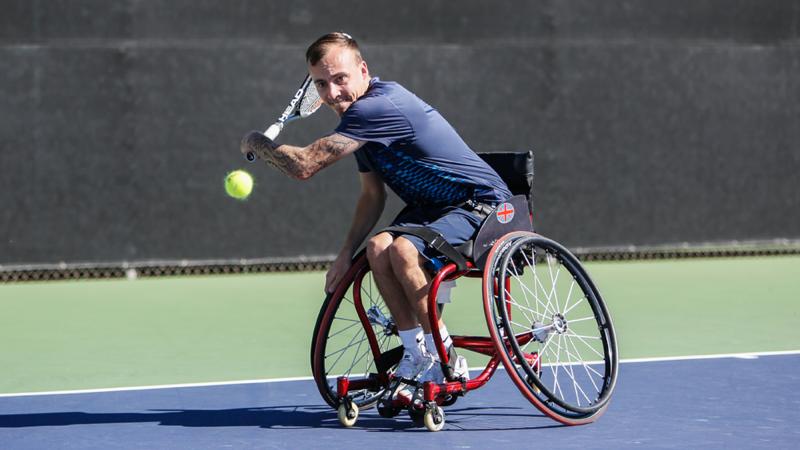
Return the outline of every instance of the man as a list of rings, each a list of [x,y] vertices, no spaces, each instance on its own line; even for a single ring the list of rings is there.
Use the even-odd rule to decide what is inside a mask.
[[[355,153],[360,175],[361,189],[353,221],[342,248],[326,276],[325,291],[332,292],[350,267],[352,257],[377,222],[384,208],[387,185],[410,206],[395,220],[394,225],[426,226],[439,233],[453,246],[472,239],[483,218],[472,210],[477,205],[494,205],[511,197],[509,190],[497,174],[471,150],[438,112],[398,84],[371,77],[355,40],[345,33],[330,33],[320,38],[309,47],[306,56],[311,76],[320,98],[342,118],[335,132],[304,147],[276,144],[258,132],[251,132],[242,141],[241,152],[250,152],[288,175],[298,179],[306,179],[349,154]],[[402,379],[442,382],[443,378],[432,336],[432,329],[427,314],[427,293],[430,276],[424,265],[440,256],[419,237],[399,232],[381,232],[367,241],[367,255],[374,278],[398,328],[405,352],[394,374]],[[443,322],[438,325],[444,344],[451,349],[452,343]],[[456,371],[466,376],[466,362],[460,357]]]

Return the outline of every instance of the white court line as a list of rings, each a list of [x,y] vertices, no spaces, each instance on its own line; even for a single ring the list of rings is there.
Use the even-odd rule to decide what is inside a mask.
[[[158,385],[127,387],[92,389],[12,393],[0,394],[0,398],[31,396],[64,395],[134,391],[166,389],[208,387],[233,385],[254,384],[314,380],[310,375],[302,377],[297,377],[262,379],[215,382]],[[730,358],[753,359],[764,356],[799,355],[800,350],[792,350],[788,351],[754,352],[719,354],[664,357],[624,359],[620,363],[640,363],[674,361],[718,359]],[[469,371],[481,371],[485,367],[471,367]]]
[[[109,388],[74,390],[50,391],[0,394],[0,398],[9,397],[32,396],[60,395],[117,392],[166,389],[183,388],[206,387],[234,385],[251,384],[314,380],[310,375],[303,377],[276,378],[268,379],[241,380],[233,381],[175,384]]]

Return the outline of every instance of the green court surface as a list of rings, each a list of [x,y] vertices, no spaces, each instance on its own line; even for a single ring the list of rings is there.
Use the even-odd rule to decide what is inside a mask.
[[[97,281],[73,281],[0,285],[0,393],[99,388],[305,376],[310,375],[309,354],[311,335],[322,298],[323,272]],[[615,322],[622,358],[630,358],[789,350],[800,350],[800,309],[796,304],[800,287],[800,256],[589,263],[588,269],[607,302]],[[454,291],[454,303],[446,308],[445,317],[452,334],[485,334],[478,280],[465,280]],[[480,364],[480,358],[470,357],[470,365]]]

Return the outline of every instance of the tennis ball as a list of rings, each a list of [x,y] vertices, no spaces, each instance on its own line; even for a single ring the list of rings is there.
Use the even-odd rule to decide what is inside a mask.
[[[253,180],[250,174],[242,170],[236,170],[231,172],[226,176],[224,185],[227,193],[230,196],[237,199],[242,200],[246,199],[251,193],[253,186]]]

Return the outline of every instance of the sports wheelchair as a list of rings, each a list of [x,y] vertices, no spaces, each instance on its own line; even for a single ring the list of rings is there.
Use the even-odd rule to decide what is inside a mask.
[[[315,327],[311,349],[312,374],[324,401],[338,412],[339,422],[348,427],[355,424],[359,411],[376,406],[381,417],[393,417],[406,409],[414,422],[434,432],[442,429],[446,420],[442,407],[452,405],[458,398],[488,382],[501,363],[521,394],[544,414],[563,424],[578,425],[593,422],[607,409],[618,375],[618,349],[611,317],[596,287],[576,257],[560,244],[533,231],[530,194],[533,180],[533,152],[517,153],[483,153],[479,155],[505,180],[515,197],[491,212],[472,241],[459,247],[460,261],[449,261],[433,276],[428,293],[430,323],[436,324],[442,311],[436,300],[442,281],[468,277],[481,278],[483,307],[488,336],[452,336],[454,347],[486,355],[490,358],[484,370],[473,379],[459,378],[452,368],[452,356],[446,352],[437,326],[432,329],[446,379],[442,384],[427,382],[420,386],[422,397],[413,402],[392,397],[396,382],[392,372],[402,357],[403,349],[397,337],[397,329],[375,285],[364,250],[357,254],[345,278],[323,303]]]

